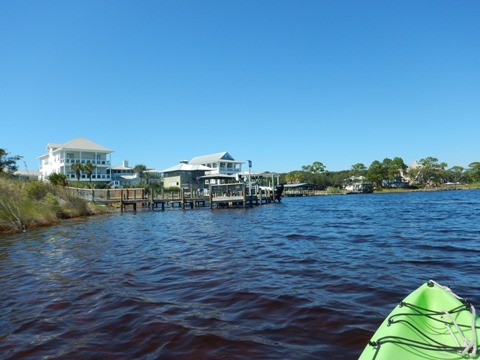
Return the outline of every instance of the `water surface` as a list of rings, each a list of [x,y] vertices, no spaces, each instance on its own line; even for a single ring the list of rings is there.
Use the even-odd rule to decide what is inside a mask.
[[[480,253],[480,191],[447,191],[431,193],[384,194],[287,198],[280,204],[263,205],[250,209],[207,209],[130,212],[62,222],[58,226],[0,238],[0,359],[356,359],[381,321],[407,294],[431,278],[449,287],[458,294],[469,299],[480,308],[478,261]]]

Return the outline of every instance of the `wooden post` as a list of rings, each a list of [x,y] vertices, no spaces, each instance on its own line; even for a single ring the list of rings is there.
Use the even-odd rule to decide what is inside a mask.
[[[246,208],[247,203],[246,196],[246,188],[244,184],[243,187],[242,191],[243,201],[243,208]]]
[[[213,202],[212,187],[213,186],[209,185],[209,195],[210,209],[214,208],[213,207]]]
[[[184,190],[182,187],[180,190],[180,197],[181,205],[182,209],[185,209],[185,205]]]

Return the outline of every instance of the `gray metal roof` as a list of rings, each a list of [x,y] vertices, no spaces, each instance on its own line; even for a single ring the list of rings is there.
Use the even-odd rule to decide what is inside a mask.
[[[55,150],[58,149],[83,150],[96,151],[111,153],[113,151],[92,141],[82,137],[78,137],[74,139],[67,142],[63,144],[55,143],[48,143],[47,147]]]
[[[157,172],[164,173],[179,171],[210,171],[213,169],[206,166],[201,165],[197,165],[181,162],[181,163],[163,170]]]
[[[287,188],[292,188],[307,187],[311,187],[315,186],[313,184],[305,183],[297,183],[293,184],[284,184],[284,187]]]
[[[124,166],[123,162],[122,164],[116,165],[117,166],[112,166],[112,170],[133,170],[133,167]]]
[[[219,152],[221,153],[209,154],[211,155],[206,155],[195,157],[191,160],[188,163],[197,165],[202,164],[215,163],[220,161],[227,162],[231,162],[238,163],[242,164],[244,162],[237,161],[227,152]]]
[[[211,175],[206,175],[198,177],[201,179],[236,179],[236,177],[235,175],[219,174],[209,174]]]

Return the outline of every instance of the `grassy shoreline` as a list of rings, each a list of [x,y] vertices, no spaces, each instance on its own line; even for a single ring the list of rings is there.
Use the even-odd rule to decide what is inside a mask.
[[[111,212],[109,208],[99,206],[71,195],[60,186],[50,184],[37,181],[26,182],[5,177],[0,177],[0,233],[15,233],[25,231],[30,228],[40,227],[53,225],[63,219],[87,216],[102,213]]]

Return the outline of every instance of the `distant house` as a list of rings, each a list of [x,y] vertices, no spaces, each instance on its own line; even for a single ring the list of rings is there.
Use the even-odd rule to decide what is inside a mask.
[[[196,165],[201,165],[211,168],[206,174],[207,175],[221,174],[230,175],[236,174],[241,172],[241,166],[244,162],[237,161],[227,152],[214,153],[216,154],[200,156],[196,157],[189,161],[189,164]]]
[[[383,187],[398,188],[408,188],[409,186],[409,182],[405,180],[402,176],[398,176],[394,178],[396,179],[390,180],[384,180],[382,181],[382,185]]]
[[[364,176],[352,176],[345,180],[347,181],[344,187],[344,188],[347,192],[348,193],[372,193],[374,190],[373,185],[371,182],[367,181],[366,180]]]
[[[208,184],[220,183],[228,179],[235,179],[235,175],[241,172],[241,165],[244,163],[234,159],[228,152],[222,152],[213,154],[195,157],[189,161],[185,160],[174,166],[160,171],[163,175],[163,184],[165,188],[174,187],[202,187],[210,185]]]
[[[91,163],[94,167],[91,179],[92,182],[111,182],[111,154],[113,151],[103,146],[82,137],[79,137],[63,144],[57,143],[47,143],[47,153],[38,157],[40,162],[39,169],[39,180],[46,181],[51,173],[65,174],[68,180],[76,180],[76,176],[75,171],[70,167],[74,164],[86,164]],[[91,181],[83,170],[80,177],[80,181]]]
[[[140,181],[139,175],[135,172],[133,167],[130,167],[127,160],[124,160],[120,165],[112,166],[111,170],[112,174],[112,183],[111,185],[117,188],[127,185],[131,186],[132,185],[137,185]]]
[[[27,170],[23,171],[19,170],[14,173],[14,175],[15,177],[21,180],[27,181],[31,180],[30,181],[38,180],[39,176],[39,171],[37,170],[33,170],[29,171]]]
[[[204,173],[211,170],[210,168],[202,165],[193,165],[188,162],[184,160],[178,164],[168,168],[160,171],[163,175],[163,184],[164,188],[179,187],[190,187],[193,185],[199,185],[198,178],[206,174]]]

